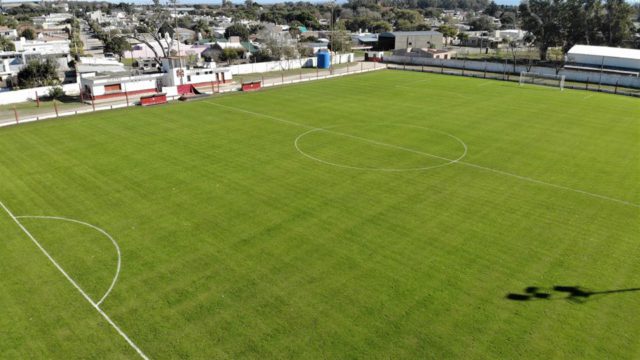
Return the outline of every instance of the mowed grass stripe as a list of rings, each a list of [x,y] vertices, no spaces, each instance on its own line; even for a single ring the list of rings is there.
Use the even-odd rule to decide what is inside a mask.
[[[597,291],[638,286],[638,209],[459,165],[425,171],[392,174],[336,168],[312,161],[296,152],[292,141],[306,129],[213,105],[203,101],[145,109],[129,109],[0,130],[0,151],[13,156],[0,158],[1,198],[19,213],[57,215],[81,219],[106,229],[118,239],[123,255],[122,276],[104,307],[151,357],[214,358],[273,357],[319,358],[566,357],[600,358],[612,355],[628,359],[637,354],[638,340],[630,335],[640,329],[638,293],[611,294],[578,305],[563,301],[518,303],[503,299],[507,292],[520,292],[527,286],[580,285]],[[497,83],[477,89],[480,80],[388,71],[207,100],[226,106],[261,113],[317,127],[379,123],[418,125],[451,133],[469,144],[468,162],[638,201],[635,103],[626,98],[597,95],[602,108],[584,108],[583,93]],[[401,130],[376,132],[374,126],[361,133],[376,139],[431,147],[413,140],[415,134]],[[325,146],[335,154],[358,161],[359,143],[327,138]],[[16,339],[0,348],[11,348],[14,354],[28,356],[28,347]],[[88,346],[118,346],[119,339],[84,339]],[[75,356],[69,345],[51,357]],[[397,153],[381,162],[406,161]],[[47,336],[45,322],[38,336]],[[414,89],[395,88],[405,83]]]

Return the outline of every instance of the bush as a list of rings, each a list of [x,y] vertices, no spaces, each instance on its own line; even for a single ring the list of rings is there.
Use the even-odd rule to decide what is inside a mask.
[[[51,98],[53,100],[59,99],[65,96],[65,93],[62,87],[60,86],[55,86],[51,88],[50,89],[48,93],[50,99]]]

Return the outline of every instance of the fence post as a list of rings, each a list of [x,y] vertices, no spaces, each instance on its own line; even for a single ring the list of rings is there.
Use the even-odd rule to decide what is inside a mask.
[[[281,73],[281,83],[284,84],[284,73]]]
[[[614,94],[617,94],[618,90],[619,79],[618,81],[617,79],[615,87]]]
[[[93,96],[92,97],[92,107],[94,112],[96,111],[95,106],[95,100]]]
[[[360,62],[361,66],[360,64],[360,70],[362,73],[363,69],[363,62]]]
[[[299,77],[300,82],[302,79],[302,68],[300,68]]]
[[[484,69],[483,79],[484,77],[486,80],[487,65],[487,63],[485,59],[484,66],[485,64]]]
[[[586,86],[586,90],[589,90],[589,78],[587,78]]]
[[[505,57],[505,62],[503,70],[503,80],[507,79],[506,78],[506,70],[508,66],[508,61]]]
[[[17,106],[13,106],[14,113],[16,122],[16,124],[19,124],[19,118],[18,113],[16,107]]]
[[[215,81],[212,81],[211,84],[212,95],[216,94],[215,93]]]
[[[56,113],[56,117],[60,117],[59,116],[56,100],[54,99],[53,98],[53,102],[55,113]]]
[[[127,107],[129,107],[129,100],[128,93],[125,88],[125,92],[126,102]]]

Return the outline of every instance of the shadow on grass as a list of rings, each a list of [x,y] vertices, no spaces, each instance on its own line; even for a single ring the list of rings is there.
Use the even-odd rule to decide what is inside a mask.
[[[640,288],[616,289],[612,290],[594,291],[588,290],[579,286],[564,286],[556,285],[549,289],[532,286],[525,288],[523,293],[510,293],[506,295],[506,299],[514,301],[552,300],[567,300],[576,303],[582,303],[587,301],[595,296],[607,295],[619,293],[640,291]]]

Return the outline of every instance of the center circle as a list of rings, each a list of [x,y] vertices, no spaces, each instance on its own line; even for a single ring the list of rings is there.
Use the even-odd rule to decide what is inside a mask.
[[[360,170],[381,171],[416,171],[432,169],[449,165],[458,162],[467,155],[467,145],[459,138],[453,135],[442,131],[416,125],[387,123],[375,123],[373,124],[355,124],[339,125],[322,128],[313,128],[299,135],[294,142],[295,149],[304,156],[318,162],[338,167]],[[404,153],[400,160],[405,160],[410,163],[404,166],[396,165],[376,164],[385,152],[397,158],[399,153]],[[347,139],[359,145],[364,149],[351,149],[341,152],[335,140],[340,138]],[[375,164],[354,164],[350,159],[364,156],[372,157],[369,161]],[[324,137],[335,138],[334,141],[321,141],[319,146],[305,145],[311,143],[314,136],[318,138]],[[434,147],[431,151],[423,149],[425,144]],[[457,155],[451,157],[448,153],[454,148]],[[344,131],[346,127],[354,128],[360,131]],[[347,152],[354,155],[348,155],[346,159],[341,158]],[[410,162],[428,163],[418,166]],[[380,134],[379,127],[383,128],[384,133]],[[380,153],[378,158],[371,152]],[[398,141],[402,139],[403,143],[399,145]],[[409,133],[403,134],[408,129]]]

